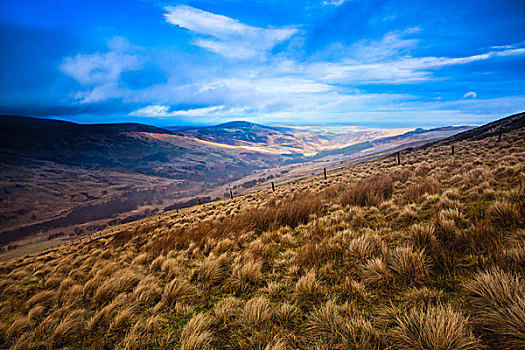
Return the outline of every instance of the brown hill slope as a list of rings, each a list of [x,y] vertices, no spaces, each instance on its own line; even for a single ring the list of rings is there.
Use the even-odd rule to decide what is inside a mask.
[[[525,329],[525,233],[525,128],[521,127],[505,132],[500,143],[493,134],[479,140],[468,138],[454,142],[455,154],[451,154],[451,144],[438,144],[427,148],[402,152],[400,167],[391,156],[329,173],[328,179],[313,177],[266,191],[171,212],[102,232],[94,237],[39,254],[0,263],[0,342],[5,347],[20,348],[227,349],[477,349],[481,348],[524,349]]]
[[[164,129],[138,124],[83,125],[55,120],[0,115],[0,244],[4,244],[41,231],[46,236],[50,234],[73,234],[73,225],[85,224],[82,230],[92,231],[91,227],[99,227],[115,221],[125,220],[130,214],[146,216],[150,210],[164,207],[181,197],[194,195],[215,186],[239,179],[257,169],[278,166],[283,160],[277,155],[204,143],[194,137],[176,134]]]
[[[244,122],[233,122],[211,127],[173,131],[146,125],[130,123],[85,125],[56,120],[0,115],[0,259],[15,255],[19,256],[58,244],[73,237],[92,233],[108,226],[137,220],[159,211],[183,207],[228,196],[230,187],[238,193],[256,185],[268,187],[266,181],[278,178],[280,182],[289,181],[288,177],[304,176],[325,167],[332,167],[344,160],[366,155],[373,156],[380,152],[412,143],[420,144],[431,139],[442,139],[468,127],[450,127],[427,130],[421,129],[394,137],[380,137],[387,135],[396,135],[403,131],[382,129],[366,130],[349,129],[322,133],[289,128],[277,128]],[[306,158],[306,154],[317,154]]]

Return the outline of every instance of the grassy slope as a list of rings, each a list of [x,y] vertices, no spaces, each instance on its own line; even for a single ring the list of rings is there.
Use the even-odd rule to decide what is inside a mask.
[[[521,349],[525,347],[525,285],[522,277],[525,271],[525,128],[506,133],[498,144],[496,136],[474,141],[456,141],[454,157],[448,144],[402,154],[402,166],[396,166],[394,158],[379,159],[331,173],[328,181],[316,176],[268,191],[172,212],[102,232],[99,237],[0,264],[0,345],[16,348],[81,348],[282,349],[293,348],[316,349],[473,349],[482,348]]]

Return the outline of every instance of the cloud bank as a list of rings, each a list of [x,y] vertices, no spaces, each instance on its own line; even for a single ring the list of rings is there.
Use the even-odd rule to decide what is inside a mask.
[[[17,50],[18,46],[34,36],[34,32],[11,38],[3,33],[14,33],[13,29],[1,31],[4,44],[1,87],[8,92],[0,97],[0,112],[63,116],[102,120],[133,120],[161,124],[208,124],[240,119],[264,123],[296,124],[307,123],[380,123],[384,125],[420,125],[430,122],[440,125],[452,121],[455,125],[466,120],[480,123],[507,114],[518,112],[523,108],[525,75],[525,42],[506,27],[499,28],[488,9],[483,21],[468,22],[469,18],[462,17],[466,24],[450,19],[450,8],[435,3],[432,17],[423,12],[407,17],[410,13],[401,5],[336,0],[332,1],[278,2],[272,0],[241,5],[231,2],[217,2],[204,0],[196,7],[181,5],[162,7],[146,2],[130,3],[133,14],[123,7],[104,17],[96,16],[90,19],[96,25],[88,31],[84,19],[90,13],[83,13],[77,29],[80,36],[96,32],[96,41],[86,44],[81,40],[74,41],[82,47],[64,46],[53,62],[40,63],[36,58],[55,47],[53,41],[39,45],[34,40]],[[9,88],[13,86],[32,86],[31,77],[20,78],[30,64],[48,72],[32,79],[40,82],[37,89]],[[453,4],[461,18],[462,4]],[[63,12],[75,16],[66,5]],[[35,47],[30,54],[25,54],[26,49]],[[465,28],[469,28],[469,38],[465,37]],[[522,20],[516,16],[516,28]]]

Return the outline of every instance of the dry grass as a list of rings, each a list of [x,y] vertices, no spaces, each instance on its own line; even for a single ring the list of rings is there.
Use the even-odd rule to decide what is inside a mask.
[[[504,349],[523,349],[525,346],[525,283],[522,279],[511,273],[507,273],[500,269],[496,269],[491,271],[477,274],[473,279],[468,281],[464,284],[464,288],[469,301],[469,305],[474,315],[473,322],[489,344],[497,348]]]
[[[203,314],[199,314],[191,319],[188,323],[184,328],[182,332],[179,345],[181,350],[202,350],[211,349],[210,345],[211,341],[211,333],[209,330],[209,323]]]
[[[455,144],[459,152],[451,159],[449,144],[403,151],[403,166],[397,166],[390,156],[332,172],[326,181],[316,176],[262,192],[162,214],[104,231],[95,238],[0,264],[0,348],[25,349],[65,348],[70,349],[357,349],[524,349],[525,310],[525,175],[525,129],[506,132],[504,141],[496,145],[490,139],[459,141]]]
[[[389,199],[393,193],[393,180],[392,176],[384,175],[376,175],[371,177],[361,180],[354,185],[344,188],[340,196],[340,200],[343,205],[362,206],[378,206],[385,200]]]
[[[242,294],[247,293],[251,291],[259,286],[262,280],[263,276],[261,270],[263,265],[259,262],[248,262],[246,263],[239,263],[233,266],[232,273],[229,282],[230,287],[231,291],[237,294]]]
[[[174,306],[176,302],[189,302],[196,297],[196,290],[190,284],[183,280],[175,279],[170,282],[166,284],[166,286],[162,295],[162,300],[167,307],[171,307]]]
[[[428,273],[429,264],[424,252],[425,251],[415,250],[409,247],[397,247],[391,254],[388,259],[388,266],[392,273],[396,284],[405,287],[415,285],[421,285],[428,280],[429,272]]]
[[[479,344],[469,328],[468,320],[459,313],[454,311],[450,308],[444,308],[440,306],[426,309],[414,309],[410,311],[404,316],[397,318],[397,325],[392,331],[390,335],[392,346],[397,349],[412,349],[416,350],[437,349],[471,350],[479,349]]]
[[[324,294],[323,286],[319,282],[316,277],[315,272],[311,271],[299,279],[295,287],[294,294],[294,299],[296,304],[301,307],[305,308],[309,308],[316,304],[318,304],[322,301]]]
[[[327,304],[312,312],[307,321],[307,331],[312,343],[316,343],[330,349],[357,349],[362,350],[379,348],[382,341],[379,332],[375,330],[371,323],[361,317],[357,316],[350,318],[344,317],[335,303],[330,300]]]
[[[77,339],[82,336],[85,331],[86,324],[85,317],[85,310],[81,309],[70,311],[67,315],[58,325],[55,329],[53,335],[51,336],[49,341],[52,347],[57,347],[71,342]]]

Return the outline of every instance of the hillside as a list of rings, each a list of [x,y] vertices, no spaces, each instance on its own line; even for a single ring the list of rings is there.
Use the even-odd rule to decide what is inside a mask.
[[[0,197],[0,243],[5,243],[41,232],[47,235],[72,235],[73,225],[91,223],[81,229],[88,232],[114,221],[119,222],[131,216],[146,216],[148,211],[161,209],[179,198],[195,195],[208,189],[243,177],[258,169],[278,166],[284,161],[277,155],[207,144],[193,137],[176,134],[164,129],[138,124],[119,124],[85,125],[53,120],[3,115],[0,119],[0,178],[3,182]]]
[[[18,349],[45,348],[198,349],[525,349],[525,126],[525,112],[473,130],[425,147],[406,149],[400,153],[401,166],[392,155],[327,173],[329,177],[313,176],[268,190],[161,214],[140,221],[118,226],[48,251],[0,263],[0,347]]]
[[[241,121],[237,121],[216,125],[218,126],[196,128],[183,130],[183,133],[191,135],[199,139],[212,142],[230,145],[260,147],[277,150],[281,153],[302,154],[308,154],[330,146],[332,143],[327,139],[314,133],[298,129],[279,127],[272,127]]]
[[[229,190],[233,189],[237,194],[257,185],[268,186],[267,181],[278,178],[281,183],[338,164],[343,160],[369,156],[411,143],[439,139],[461,131],[464,127],[424,130],[402,134],[403,130],[342,128],[330,131],[265,126],[244,122],[233,122],[210,127],[171,131],[163,128],[133,123],[83,125],[64,121],[14,116],[0,116],[0,177],[2,184],[0,195],[0,253],[23,254],[58,244],[63,240],[97,231],[107,226],[133,221],[159,211],[184,207],[229,196]],[[360,147],[362,140],[368,147]],[[302,164],[297,170],[294,164]]]

